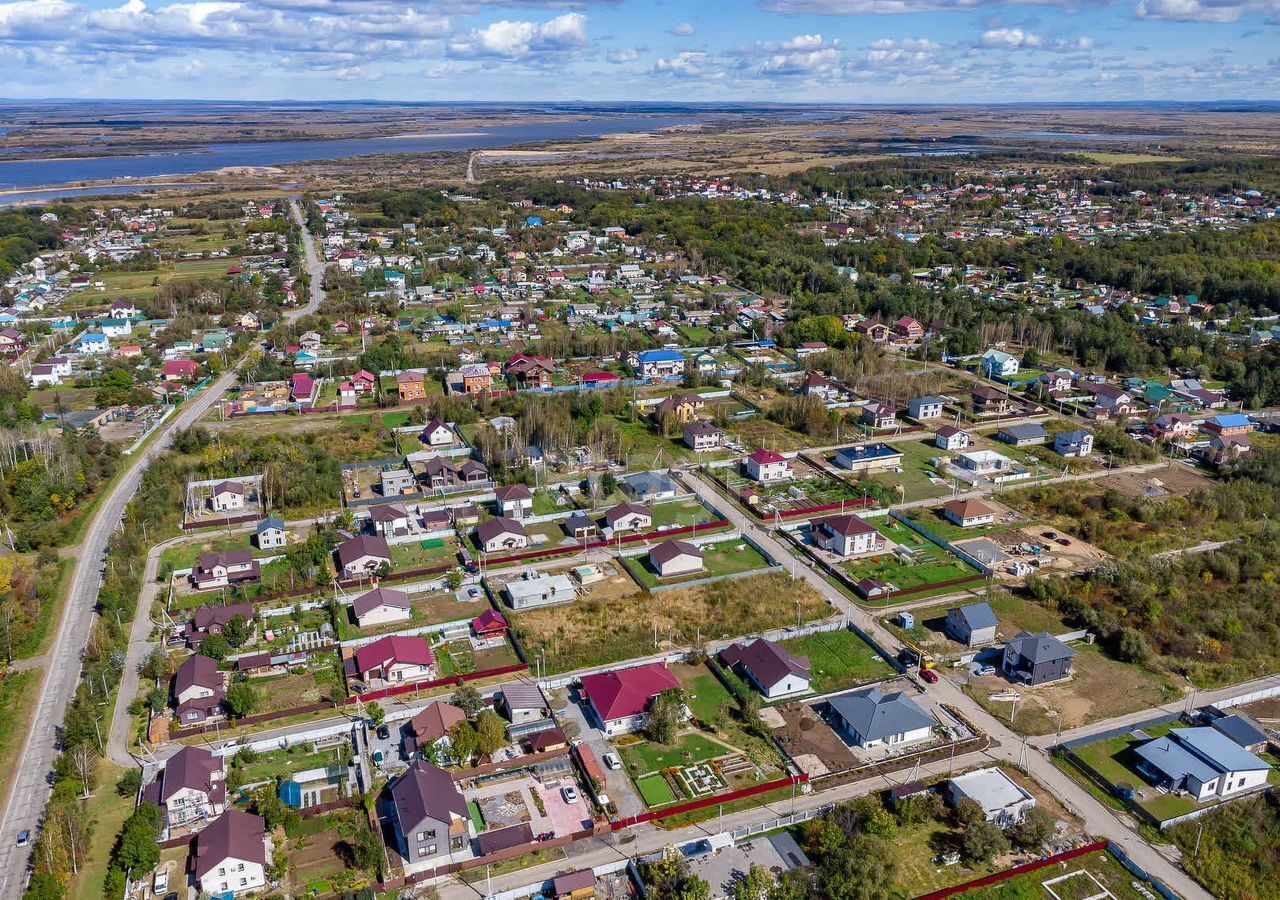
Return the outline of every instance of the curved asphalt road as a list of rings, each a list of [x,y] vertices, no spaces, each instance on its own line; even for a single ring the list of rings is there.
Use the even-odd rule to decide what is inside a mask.
[[[101,500],[81,543],[67,602],[53,646],[48,655],[49,664],[32,725],[26,737],[16,770],[11,774],[12,787],[0,829],[0,898],[19,898],[24,888],[30,850],[15,847],[18,833],[27,828],[36,836],[51,792],[52,766],[58,751],[58,732],[80,677],[81,657],[93,623],[94,609],[101,581],[100,570],[112,532],[119,527],[128,502],[132,499],[150,462],[170,447],[175,433],[196,423],[235,383],[236,373],[233,367],[176,413],[148,448],[137,456],[113,489]],[[321,284],[323,267],[296,200],[290,200],[291,212],[302,233],[311,291],[307,305],[284,314],[289,322],[316,311],[325,297]],[[145,640],[150,628],[148,609],[139,604],[130,641]],[[127,706],[133,696],[122,694],[118,706]],[[96,840],[111,840],[115,836],[97,835]],[[136,690],[136,672],[131,679]]]

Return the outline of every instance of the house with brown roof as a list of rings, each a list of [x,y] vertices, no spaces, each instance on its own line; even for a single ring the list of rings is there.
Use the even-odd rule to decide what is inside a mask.
[[[811,667],[808,659],[794,656],[778,644],[763,638],[748,642],[734,643],[720,652],[720,660],[732,670],[743,676],[759,690],[767,699],[772,700],[808,692],[811,688]]]
[[[452,488],[459,484],[460,478],[458,470],[444,457],[436,456],[427,460],[422,465],[420,479],[424,488],[428,490]]]
[[[501,516],[481,523],[476,529],[476,542],[487,553],[518,550],[527,547],[529,542],[528,534],[521,523],[511,518]]]
[[[253,557],[252,550],[235,550],[201,556],[189,577],[195,590],[212,590],[259,580],[261,573],[259,564]]]
[[[239,896],[265,887],[267,883],[266,871],[269,854],[265,823],[262,817],[230,808],[197,836],[193,853],[193,875],[201,892],[208,895],[221,896]]]
[[[438,447],[449,446],[455,442],[456,437],[452,428],[438,418],[433,418],[427,422],[419,436],[419,440],[424,444],[430,447]]]
[[[406,862],[406,871],[415,872],[446,862],[452,853],[466,849],[470,842],[470,815],[465,798],[447,771],[417,759],[400,778],[390,785],[389,792],[395,808],[400,853]]]
[[[992,524],[995,520],[997,510],[984,502],[974,499],[961,499],[950,501],[943,506],[941,515],[949,521],[963,528],[977,527],[983,525]]]
[[[207,606],[197,608],[185,627],[184,633],[188,646],[197,651],[203,639],[212,634],[222,634],[231,620],[239,616],[251,622],[254,616],[253,604],[248,603],[239,603],[223,606]]]
[[[655,419],[659,422],[665,424],[669,417],[673,417],[675,421],[681,424],[692,422],[700,418],[706,406],[706,400],[694,394],[679,394],[667,397],[659,403],[655,411]]]
[[[411,528],[412,516],[402,504],[385,504],[375,506],[370,509],[370,521],[376,534],[383,537],[394,536],[408,533]]]
[[[883,552],[887,542],[877,529],[857,515],[837,515],[816,520],[811,523],[810,534],[814,544],[830,552],[842,557],[858,556]]]
[[[522,484],[516,484],[496,489],[495,494],[500,514],[513,519],[521,519],[533,514],[533,493],[528,487]]]
[[[653,521],[651,510],[647,507],[637,503],[625,502],[612,507],[605,512],[605,525],[615,532],[632,531],[642,531],[652,527]]]
[[[222,760],[204,747],[184,746],[168,759],[154,781],[143,788],[141,799],[161,807],[167,827],[171,829],[181,828],[189,831],[201,828],[224,812],[226,788]]]
[[[686,541],[668,540],[657,545],[650,550],[649,555],[650,567],[661,577],[679,577],[704,570],[703,552],[699,547]]]
[[[357,536],[342,542],[337,549],[337,554],[339,569],[343,577],[350,578],[373,575],[383,566],[391,567],[391,556],[388,544],[384,538],[379,536]]]
[[[201,723],[209,718],[223,715],[223,705],[226,695],[225,678],[219,670],[217,661],[197,654],[186,660],[178,669],[174,676],[172,693],[178,719],[183,726]]]
[[[215,485],[211,494],[210,501],[212,510],[216,512],[229,512],[243,509],[246,501],[246,489],[242,483],[226,481]]]
[[[437,701],[430,704],[411,719],[405,729],[403,747],[407,756],[412,759],[415,753],[427,754],[433,746],[438,749],[443,756],[447,756],[450,749],[450,731],[453,727],[466,721],[466,715],[462,709],[444,701]]]
[[[384,587],[378,587],[356,598],[351,607],[358,626],[362,628],[395,622],[410,621],[412,617],[412,607],[408,594],[402,591]]]
[[[517,354],[508,361],[504,369],[505,375],[514,380],[518,388],[529,389],[550,389],[553,385],[553,376],[556,368],[554,359],[523,354]]]
[[[725,442],[725,433],[708,422],[700,421],[695,421],[684,425],[683,434],[683,441],[688,448],[698,452],[714,450],[722,448]]]
[[[1003,415],[1008,413],[1010,408],[1010,398],[1006,393],[995,388],[984,386],[980,386],[971,390],[971,396],[973,412],[979,415]]]

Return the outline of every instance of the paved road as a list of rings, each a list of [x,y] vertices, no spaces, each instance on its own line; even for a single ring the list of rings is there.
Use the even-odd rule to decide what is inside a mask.
[[[127,505],[137,491],[149,463],[170,447],[175,433],[198,422],[236,381],[236,369],[229,370],[172,416],[151,445],[133,460],[120,479],[99,504],[85,533],[58,631],[48,657],[50,664],[42,686],[32,728],[27,735],[16,771],[12,775],[13,786],[0,827],[0,898],[21,896],[30,852],[15,847],[18,832],[28,829],[37,834],[51,790],[50,776],[57,751],[58,731],[79,680],[82,654],[91,630],[100,581],[100,568],[111,534],[118,528]],[[295,221],[302,227],[304,249],[311,280],[311,296],[307,304],[285,315],[290,322],[317,309],[325,296],[321,285],[323,267],[296,200],[289,201]],[[148,610],[140,606],[130,636],[144,641],[149,630]],[[123,695],[120,705],[126,705],[133,695]]]
[[[1002,745],[989,753],[1021,764],[1039,781],[1084,821],[1087,833],[1115,841],[1140,865],[1188,900],[1211,900],[1210,896],[1177,866],[1138,835],[1109,808],[1103,805],[1052,764],[1044,750],[1034,745],[1026,753],[1022,752],[1023,739],[989,714],[947,677],[928,688],[935,698],[962,710],[982,731],[998,740]],[[877,618],[835,589],[815,570],[799,563],[782,544],[735,505],[723,502],[709,482],[687,472],[683,477],[686,484],[708,500],[721,500],[715,504],[735,526],[750,536],[796,576],[802,578],[893,654],[902,648],[901,640],[881,626]]]

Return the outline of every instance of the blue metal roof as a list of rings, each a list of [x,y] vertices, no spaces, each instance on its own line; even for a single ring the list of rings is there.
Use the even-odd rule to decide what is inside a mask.
[[[638,359],[642,362],[656,362],[679,361],[684,359],[683,355],[675,351],[663,349],[647,351],[639,354]]]
[[[1210,423],[1218,427],[1245,427],[1253,425],[1252,421],[1248,416],[1237,413],[1235,414],[1227,414],[1216,416],[1209,420]]]

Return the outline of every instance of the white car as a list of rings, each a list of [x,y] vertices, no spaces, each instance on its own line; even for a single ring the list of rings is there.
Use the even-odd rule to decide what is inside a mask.
[[[577,803],[579,799],[579,796],[574,786],[567,786],[562,789],[562,796],[566,803],[571,804]]]
[[[603,756],[603,761],[607,768],[614,770],[618,770],[622,768],[622,764],[620,759],[616,753],[609,752]]]

